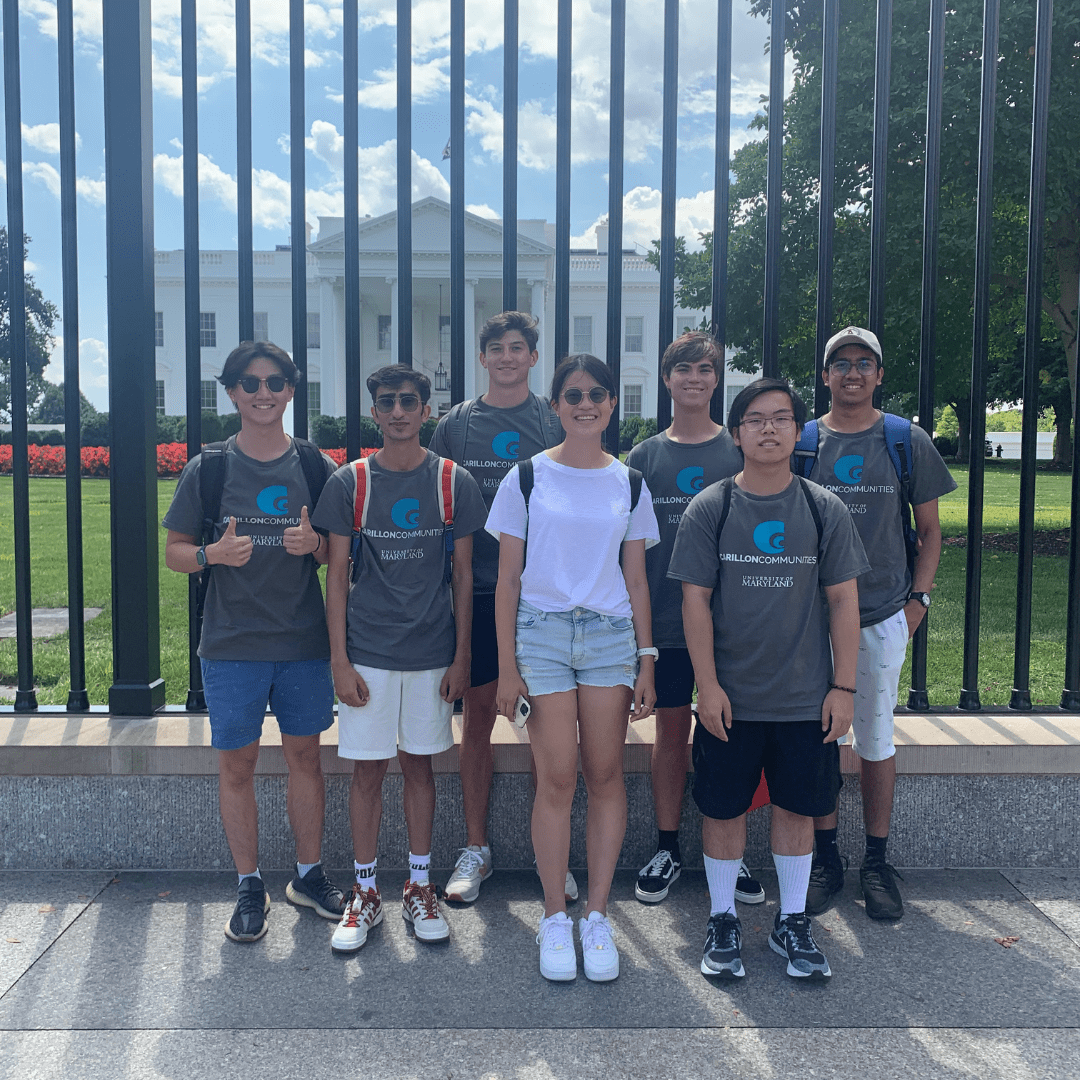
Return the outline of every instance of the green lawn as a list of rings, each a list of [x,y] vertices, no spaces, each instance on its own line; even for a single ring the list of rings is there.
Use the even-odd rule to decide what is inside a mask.
[[[106,704],[111,671],[109,484],[102,479],[83,481],[85,604],[106,609],[86,630],[87,680],[92,703]],[[989,551],[984,554],[980,672],[980,689],[984,705],[1007,705],[1013,680],[1014,623],[1017,556]],[[1038,707],[1056,707],[1062,689],[1068,576],[1065,557],[1036,556],[1034,571],[1031,690]],[[956,705],[961,682],[965,591],[965,549],[946,546],[934,593],[928,662],[929,696],[934,705]],[[37,477],[31,481],[32,596],[35,607],[67,606],[64,481]],[[187,580],[163,567],[164,533],[160,547],[160,573],[162,674],[169,703],[183,703],[187,688]],[[987,468],[984,523],[987,532],[1015,532],[1020,476],[1015,467],[994,463]],[[34,645],[35,680],[41,704],[64,704],[68,690],[67,636]],[[1036,527],[1045,529],[1069,527],[1070,478],[1067,474],[1039,472],[1036,487]],[[15,607],[11,477],[0,477],[0,608],[5,614]],[[953,467],[959,488],[941,501],[941,519],[946,537],[966,533],[967,468]],[[0,641],[0,683],[16,683],[15,639]],[[159,481],[159,518],[165,514],[176,481]],[[909,678],[906,669],[901,682],[901,702],[905,701]]]

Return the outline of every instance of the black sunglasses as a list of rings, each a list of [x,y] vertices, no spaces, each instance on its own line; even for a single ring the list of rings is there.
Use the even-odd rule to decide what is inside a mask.
[[[598,404],[602,403],[608,399],[611,393],[608,390],[600,386],[594,386],[588,390],[588,396],[591,402]],[[572,387],[563,391],[562,396],[567,403],[572,406],[579,404],[582,400],[584,396],[583,392],[580,388]]]
[[[259,390],[264,383],[271,393],[281,393],[289,383],[285,377],[278,375],[262,379],[252,376],[243,376],[238,379],[238,384],[248,395],[255,395]]]
[[[404,393],[396,395],[381,395],[376,398],[375,405],[378,412],[382,414],[390,414],[395,406],[395,402],[400,403],[401,408],[404,412],[409,413],[416,411],[420,404],[420,399],[418,395],[413,393]]]

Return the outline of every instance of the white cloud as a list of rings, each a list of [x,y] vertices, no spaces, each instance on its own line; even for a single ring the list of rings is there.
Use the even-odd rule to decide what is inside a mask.
[[[30,146],[40,151],[55,154],[60,154],[60,131],[58,123],[47,123],[39,125],[28,125],[24,123],[22,127],[23,140]],[[81,137],[76,133],[75,140],[76,148],[81,148]]]
[[[467,204],[465,207],[466,211],[479,217],[495,220],[501,220],[501,214],[486,204]]]
[[[623,246],[635,244],[646,250],[652,241],[660,237],[661,192],[653,187],[639,186],[626,193],[624,200]],[[699,233],[713,229],[713,191],[710,189],[676,200],[676,235],[685,237],[688,251],[699,250],[702,246]],[[596,226],[606,220],[606,214],[598,218],[581,236],[571,236],[571,245],[577,247],[596,247]]]
[[[42,183],[56,199],[60,199],[61,183],[60,174],[54,166],[46,162],[24,162],[23,167],[24,174]],[[93,205],[101,206],[105,205],[105,182],[102,178],[97,180],[84,176],[76,176],[76,192]]]

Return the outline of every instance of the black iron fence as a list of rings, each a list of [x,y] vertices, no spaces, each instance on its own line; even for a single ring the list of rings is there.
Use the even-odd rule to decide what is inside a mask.
[[[154,342],[154,273],[150,0],[104,0],[103,9],[110,413],[112,417],[111,478],[113,680],[108,707],[117,715],[146,715],[165,704],[160,672]],[[964,667],[958,707],[979,710],[979,652],[985,436],[999,0],[985,0],[979,110],[974,294],[970,392],[970,459]],[[88,709],[84,663],[79,415],[73,0],[57,0],[70,645],[70,712]],[[1031,0],[1034,35],[1023,377],[1025,403],[1038,398],[1053,0]],[[945,0],[930,0],[923,202],[919,422],[933,433]],[[199,255],[196,0],[181,0],[187,436],[189,456],[200,449]],[[36,710],[32,639],[25,325],[22,291],[9,289],[18,684],[15,710]],[[783,238],[785,0],[771,0],[770,82],[761,361],[766,374],[779,375]],[[476,343],[465,340],[465,0],[450,0],[450,381],[452,401],[464,398],[466,357]],[[662,180],[657,365],[675,330],[679,2],[666,0],[655,18],[663,39]],[[815,357],[833,330],[834,202],[839,0],[823,0]],[[872,167],[865,181],[870,205],[869,328],[883,335],[893,0],[877,0]],[[570,261],[572,0],[558,0],[554,356],[570,351]],[[307,371],[306,313],[304,0],[290,0],[292,355],[301,372]],[[710,321],[719,340],[727,341],[732,0],[717,0],[715,175]],[[235,0],[239,327],[242,340],[254,337],[250,0]],[[1013,709],[1031,709],[1030,654],[1037,409],[1025,408],[1023,417]],[[397,204],[398,358],[412,363],[411,64],[397,65]],[[345,366],[347,386],[360,384],[358,94],[344,93]],[[608,251],[622,251],[626,0],[611,0]],[[23,235],[18,1],[3,0],[7,215],[9,237]],[[504,0],[503,221],[517,218],[518,2]],[[1080,712],[1080,538],[1073,527],[1070,546],[1066,658],[1061,708]],[[619,380],[623,262],[607,259],[607,360]],[[359,27],[357,0],[343,0],[343,81],[347,91],[358,87]],[[925,621],[915,640],[909,707],[927,710]],[[514,229],[507,227],[503,244],[503,306],[517,306],[517,253]],[[411,56],[411,0],[397,0],[397,55]],[[347,453],[360,453],[359,395],[353,395],[347,415]],[[191,637],[189,709],[204,707],[194,641]],[[296,435],[307,434],[306,382],[300,381],[293,415]],[[1072,441],[1072,513],[1080,506],[1080,440]],[[23,246],[8,244],[11,283],[24,279]],[[658,379],[657,425],[670,423],[670,401]],[[828,407],[818,380],[815,413]],[[723,385],[713,402],[718,417],[724,404]]]

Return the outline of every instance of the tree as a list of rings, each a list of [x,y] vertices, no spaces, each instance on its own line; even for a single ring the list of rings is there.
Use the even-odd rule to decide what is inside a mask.
[[[64,383],[56,384],[44,381],[42,394],[36,406],[29,411],[29,422],[36,424],[65,424],[65,416]],[[84,423],[97,415],[97,410],[80,390],[80,422]]]
[[[28,274],[25,279],[27,374],[27,394],[28,408],[32,409],[38,402],[45,390],[44,369],[48,365],[54,341],[51,331],[58,314],[55,305],[45,299]],[[0,226],[0,418],[11,423],[11,384],[10,380],[11,350],[9,292],[8,236],[6,226]],[[26,257],[30,238],[24,235],[24,257]]]
[[[967,454],[981,56],[981,5],[951,5],[945,20],[945,71],[940,199],[936,390],[938,404],[951,404],[958,418],[962,455]],[[887,392],[915,410],[921,311],[922,217],[925,161],[927,12],[924,0],[895,0],[893,22],[887,194],[885,348]],[[793,87],[784,104],[785,137],[780,290],[781,369],[798,384],[809,385],[821,358],[814,357],[821,82],[821,7],[795,0],[789,4],[786,43],[794,58]],[[1010,320],[995,318],[991,364],[1014,352],[1017,333],[1022,336],[1028,170],[1030,152],[1034,56],[1034,8],[1022,0],[1002,0],[994,180],[993,306],[1013,313]],[[834,326],[867,322],[875,27],[875,5],[842,0],[843,54],[838,76],[834,262]],[[1072,145],[1080,119],[1080,2],[1069,0],[1055,10],[1048,150],[1047,224],[1043,298],[1044,322],[1058,335],[1070,385],[1075,387],[1077,297],[1080,292],[1080,163]],[[761,362],[765,223],[766,142],[743,145],[732,157],[727,344],[735,350],[734,365],[750,371]],[[680,303],[705,311],[710,293],[711,235],[703,234],[704,252],[677,252]],[[767,105],[750,126],[767,129]],[[767,14],[767,0],[753,0],[758,14]]]

